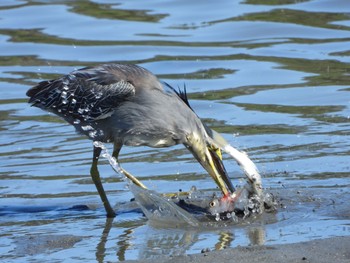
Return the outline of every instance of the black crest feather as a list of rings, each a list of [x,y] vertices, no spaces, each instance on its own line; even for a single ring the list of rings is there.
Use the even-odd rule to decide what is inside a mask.
[[[169,84],[165,82],[163,82],[166,86],[174,92],[193,112],[192,106],[191,108],[187,95],[186,86],[185,83],[183,89],[182,90],[179,86],[178,89],[176,89]]]

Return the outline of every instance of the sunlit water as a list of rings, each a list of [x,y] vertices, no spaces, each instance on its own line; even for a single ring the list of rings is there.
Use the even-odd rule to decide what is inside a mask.
[[[346,0],[283,1],[201,1],[201,3],[185,1],[106,1],[25,1],[6,0],[0,2],[0,155],[0,261],[23,262],[61,262],[117,261],[150,258],[160,255],[173,255],[199,253],[203,248],[216,249],[241,245],[290,243],[334,236],[350,235],[349,189],[350,67],[350,2]],[[53,78],[80,67],[115,61],[140,64],[175,87],[186,84],[192,106],[208,125],[222,134],[235,147],[247,151],[263,175],[263,185],[281,200],[278,213],[269,214],[243,224],[212,229],[206,228],[179,229],[150,226],[138,207],[129,201],[133,197],[123,180],[113,171],[106,160],[101,160],[99,169],[110,200],[114,204],[118,214],[114,222],[105,218],[103,208],[89,175],[92,153],[92,142],[76,134],[74,129],[58,118],[26,104],[26,90],[42,79]],[[151,189],[161,193],[187,191],[194,185],[205,191],[215,191],[215,184],[185,148],[180,145],[166,149],[124,147],[119,160],[124,168],[135,175]],[[233,160],[224,155],[226,167],[235,183],[242,183],[242,172]]]

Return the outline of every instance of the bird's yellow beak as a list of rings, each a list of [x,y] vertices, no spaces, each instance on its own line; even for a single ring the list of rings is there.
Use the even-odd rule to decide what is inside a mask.
[[[234,193],[235,189],[229,177],[222,161],[222,157],[221,150],[212,145],[208,145],[206,151],[206,163],[201,163],[203,167],[207,170],[225,196],[231,193]]]
[[[204,142],[203,140],[200,140],[198,136],[188,136],[186,147],[191,151],[194,156],[210,175],[214,180],[224,195],[228,195],[234,192],[235,190],[223,164],[222,159],[221,150],[213,144]]]

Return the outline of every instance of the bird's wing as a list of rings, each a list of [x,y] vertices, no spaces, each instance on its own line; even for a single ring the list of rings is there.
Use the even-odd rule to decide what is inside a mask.
[[[124,75],[116,75],[107,68],[100,67],[98,68],[86,68],[75,71],[59,79],[41,82],[36,86],[28,90],[27,94],[30,98],[29,102],[38,107],[55,113],[69,121],[79,120],[90,121],[98,120],[110,116],[119,105],[130,98],[135,95],[135,88],[133,84],[128,81]]]

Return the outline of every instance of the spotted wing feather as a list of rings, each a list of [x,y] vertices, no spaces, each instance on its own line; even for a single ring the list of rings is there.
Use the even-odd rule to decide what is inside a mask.
[[[135,88],[131,83],[112,74],[106,71],[96,70],[88,68],[75,71],[70,74],[58,79],[54,80],[40,82],[39,84],[28,91],[27,94],[30,98],[29,102],[34,106],[50,111],[64,118],[70,122],[76,120],[93,121],[105,118],[111,115],[118,106],[129,98],[135,95]]]

